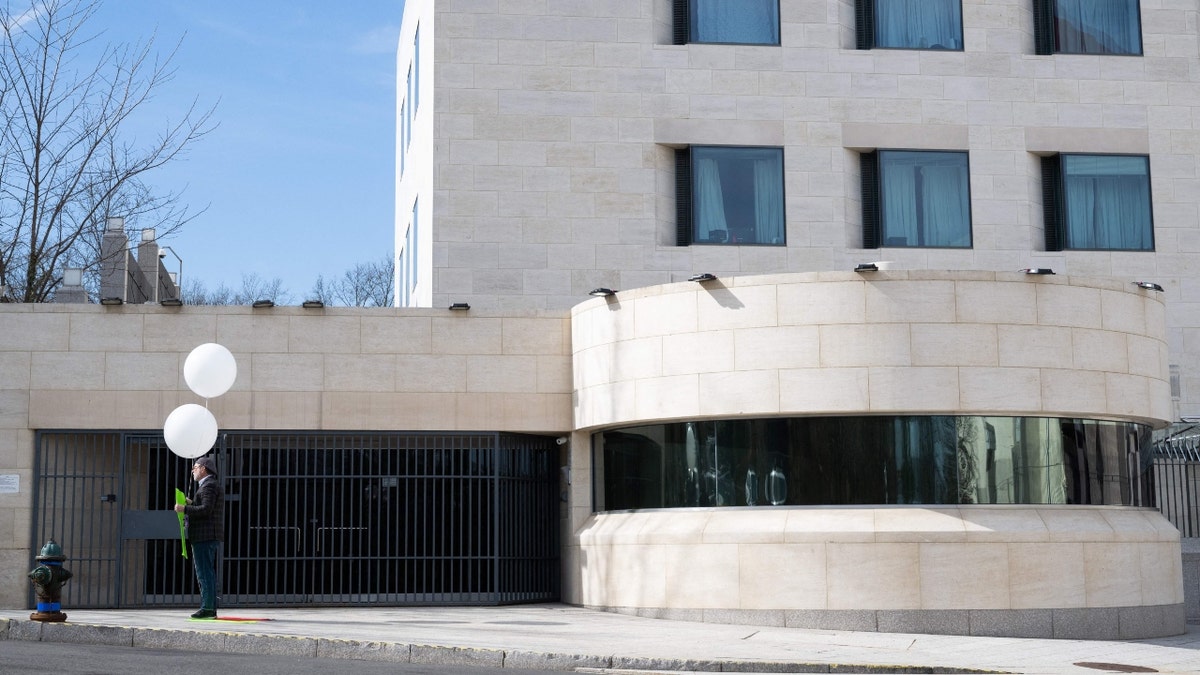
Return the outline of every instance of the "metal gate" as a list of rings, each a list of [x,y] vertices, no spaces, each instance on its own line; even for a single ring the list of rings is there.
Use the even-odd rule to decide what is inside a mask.
[[[559,599],[559,452],[553,438],[499,433],[275,433],[229,432],[221,436],[214,451],[226,497],[226,533],[220,576],[222,606],[495,604],[551,601]],[[63,606],[82,608],[119,608],[198,605],[199,596],[189,562],[181,556],[178,520],[171,507],[176,486],[191,494],[190,461],[170,453],[160,433],[40,432],[37,437],[33,530],[36,547],[52,537],[62,545],[74,578],[64,587]]]

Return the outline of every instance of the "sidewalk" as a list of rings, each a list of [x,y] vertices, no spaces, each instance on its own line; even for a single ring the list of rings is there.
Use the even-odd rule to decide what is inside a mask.
[[[30,610],[0,610],[0,655],[4,639],[334,658],[379,660],[431,664],[597,671],[809,672],[862,673],[1019,673],[1029,675],[1090,674],[1119,672],[1200,673],[1200,626],[1191,626],[1187,634],[1172,638],[1119,642],[848,632],[685,622],[635,617],[557,604],[494,607],[410,608],[344,608],[228,609],[225,618],[267,619],[258,621],[190,621],[187,610],[70,610],[65,624],[29,621]]]

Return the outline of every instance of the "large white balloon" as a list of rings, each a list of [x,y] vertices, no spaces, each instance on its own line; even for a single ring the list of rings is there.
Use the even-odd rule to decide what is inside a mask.
[[[213,446],[217,438],[218,428],[216,419],[208,409],[198,404],[183,404],[169,414],[164,424],[164,438],[170,450],[181,457],[196,458],[206,454]]]
[[[236,380],[237,370],[236,361],[228,349],[216,343],[206,343],[194,348],[185,361],[184,368],[184,377],[190,389],[199,396],[206,398],[213,398],[226,393]]]

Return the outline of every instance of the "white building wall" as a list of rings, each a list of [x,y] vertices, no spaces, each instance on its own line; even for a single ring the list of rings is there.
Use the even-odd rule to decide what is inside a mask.
[[[432,307],[434,194],[433,190],[435,26],[434,0],[406,0],[397,53],[396,193],[395,213],[396,306]]]
[[[1166,288],[1171,363],[1182,368],[1178,415],[1200,415],[1200,183],[1196,182],[1197,116],[1197,7],[1145,0],[1141,3],[1144,56],[1034,55],[1032,12],[1028,0],[963,0],[964,51],[855,50],[853,4],[848,0],[781,2],[782,46],[670,45],[670,2],[412,2],[411,13],[436,7],[434,162],[434,306],[468,300],[473,306],[563,308],[575,305],[594,287],[629,289],[681,280],[696,272],[732,275],[853,269],[854,263],[885,258],[903,269],[1012,271],[1027,267],[1050,267],[1058,273],[1155,281]],[[674,147],[691,143],[780,145],[785,148],[787,247],[674,246]],[[862,250],[858,150],[879,147],[965,150],[970,152],[973,248]],[[1151,161],[1156,252],[1044,251],[1038,155],[1060,151],[1148,153]]]

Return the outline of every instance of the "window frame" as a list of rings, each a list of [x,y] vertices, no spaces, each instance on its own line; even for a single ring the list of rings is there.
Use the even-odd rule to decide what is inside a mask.
[[[775,20],[773,41],[738,42],[712,41],[695,39],[693,35],[692,18],[695,13],[692,7],[693,0],[672,0],[672,42],[676,45],[696,44],[770,46],[781,46],[782,14],[780,8],[780,0],[768,0],[774,4]],[[736,0],[740,2],[745,0]]]
[[[1058,33],[1055,29],[1057,17],[1057,0],[1033,0],[1035,47],[1035,53],[1039,55],[1053,55],[1057,54],[1070,55],[1144,56],[1144,37],[1141,4],[1141,0],[1126,0],[1135,4],[1135,13],[1137,20],[1137,44],[1136,51],[1121,52],[1107,51],[1103,52],[1065,51],[1060,48],[1058,42]]]
[[[1149,155],[1132,153],[1057,153],[1041,157],[1045,251],[1109,251],[1143,253],[1153,253],[1156,249],[1153,203],[1153,182]],[[1143,159],[1145,167],[1146,212],[1149,241],[1149,248],[1101,247],[1072,246],[1068,241],[1070,230],[1068,219],[1069,212],[1066,191],[1067,174],[1063,167],[1063,157],[1125,157]]]
[[[783,146],[763,146],[696,144],[675,150],[676,186],[676,246],[704,245],[723,246],[748,246],[787,247],[786,182],[786,154]],[[726,240],[720,241],[697,241],[695,230],[697,208],[695,202],[695,157],[697,149],[702,150],[708,149],[753,151],[758,150],[770,152],[778,158],[779,178],[780,242],[770,242]]]
[[[887,49],[929,51],[962,52],[965,48],[964,24],[962,6],[962,0],[956,0],[958,4],[958,37],[959,45],[955,47],[936,47],[878,45],[877,4],[878,0],[855,0],[855,26],[856,50]]]
[[[942,149],[915,149],[881,148],[860,154],[861,188],[863,227],[863,249],[893,248],[969,250],[973,248],[973,215],[970,180],[971,176],[969,152],[964,150]],[[961,154],[965,162],[966,180],[964,185],[967,211],[966,234],[967,243],[963,245],[888,244],[887,219],[884,206],[885,155],[892,153]]]

